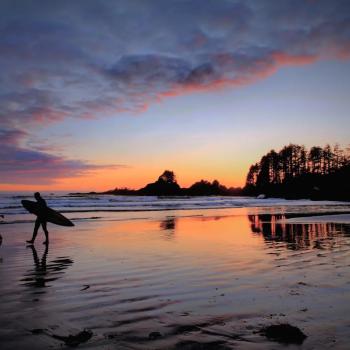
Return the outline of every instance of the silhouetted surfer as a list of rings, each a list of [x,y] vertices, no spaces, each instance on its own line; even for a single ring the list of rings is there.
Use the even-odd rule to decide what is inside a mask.
[[[28,244],[33,244],[37,235],[39,227],[41,225],[44,231],[46,239],[43,243],[44,244],[49,244],[49,233],[47,229],[47,223],[44,217],[38,215],[37,220],[36,218],[32,239],[26,242],[30,243]],[[42,198],[39,192],[35,192],[34,196],[37,202],[43,209],[47,207],[46,201]]]

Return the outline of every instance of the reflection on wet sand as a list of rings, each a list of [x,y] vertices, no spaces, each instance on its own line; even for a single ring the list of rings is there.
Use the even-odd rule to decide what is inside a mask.
[[[288,224],[278,221],[285,217],[271,211],[269,215],[256,215],[258,208],[219,215],[217,211],[199,216],[187,211],[180,216],[163,213],[137,220],[108,220],[81,222],[73,235],[63,230],[54,235],[50,249],[31,247],[24,251],[23,243],[30,225],[13,227],[13,234],[8,235],[0,251],[5,260],[0,266],[0,313],[7,316],[0,319],[0,341],[2,349],[29,348],[28,343],[38,350],[66,346],[77,340],[85,340],[84,348],[152,349],[285,349],[285,345],[271,342],[261,331],[271,325],[286,324],[297,327],[307,336],[303,348],[333,348],[335,340],[339,348],[348,346],[349,302],[349,260],[350,242],[349,227],[331,224]]]
[[[163,230],[175,230],[176,223],[176,219],[172,217],[168,218],[165,218],[167,219],[160,221],[160,229]]]
[[[162,230],[163,238],[166,240],[172,240],[174,237],[176,226],[176,218],[172,217],[168,217],[164,220],[161,220],[159,225],[161,232]]]
[[[346,225],[331,223],[322,223],[292,224],[283,222],[288,218],[285,214],[259,214],[255,215],[247,215],[251,225],[251,229],[253,233],[261,233],[266,241],[271,242],[283,242],[287,243],[287,248],[295,250],[306,248],[311,248],[326,249],[332,247],[332,238],[340,232],[346,232]]]
[[[68,267],[73,264],[73,260],[68,257],[58,257],[47,264],[47,258],[49,250],[48,245],[45,245],[45,249],[40,260],[38,254],[34,245],[27,246],[32,250],[34,268],[29,269],[21,280],[22,284],[26,286],[36,288],[40,288],[51,287],[47,283],[57,280]],[[45,293],[45,290],[40,292],[36,291],[36,295],[37,294]]]

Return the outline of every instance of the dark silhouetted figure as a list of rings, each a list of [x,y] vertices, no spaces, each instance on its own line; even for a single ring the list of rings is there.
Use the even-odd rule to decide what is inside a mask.
[[[47,223],[45,218],[39,215],[38,216],[35,223],[32,239],[26,242],[30,243],[28,244],[33,244],[37,235],[39,227],[41,225],[44,231],[46,239],[43,243],[44,244],[48,245],[49,243],[49,233],[47,229]],[[47,207],[46,201],[42,198],[39,192],[37,192],[33,195],[38,203],[43,209]]]

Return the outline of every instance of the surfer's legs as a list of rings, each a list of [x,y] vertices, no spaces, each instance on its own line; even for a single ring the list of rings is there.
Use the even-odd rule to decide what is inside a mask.
[[[41,224],[45,234],[46,239],[45,242],[42,243],[47,244],[49,243],[49,233],[47,229],[47,223],[46,221],[42,221]]]
[[[31,243],[34,243],[36,237],[38,232],[39,226],[40,228],[40,223],[41,223],[39,218],[37,218],[35,222],[35,223],[32,239],[29,241],[26,242],[33,244]]]

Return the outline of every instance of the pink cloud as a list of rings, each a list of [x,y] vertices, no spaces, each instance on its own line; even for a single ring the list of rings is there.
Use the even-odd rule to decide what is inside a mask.
[[[126,167],[125,165],[115,164],[94,164],[80,160],[74,159],[68,159],[64,157],[55,155],[54,153],[41,151],[34,149],[29,149],[19,146],[20,141],[29,134],[19,130],[0,129],[0,154],[1,184],[33,184],[42,185],[54,183],[59,179],[86,176],[100,170],[117,170]]]

